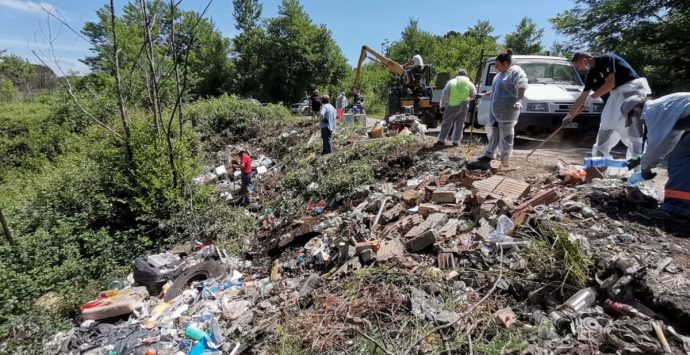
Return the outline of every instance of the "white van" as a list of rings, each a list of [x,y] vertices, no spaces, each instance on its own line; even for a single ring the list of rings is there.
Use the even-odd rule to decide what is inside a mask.
[[[584,84],[577,71],[567,59],[561,57],[513,55],[513,64],[521,67],[528,76],[529,84],[523,99],[523,107],[516,126],[516,133],[528,134],[535,133],[552,132],[562,125],[562,120],[582,91]],[[586,131],[595,130],[599,127],[600,117],[605,102],[600,98],[592,103],[591,107],[585,107],[575,121],[567,128],[571,130]],[[491,57],[484,63],[481,73],[481,80],[478,86],[478,92],[487,92],[492,90],[491,86],[493,79],[497,72],[495,68],[495,57]],[[480,126],[488,122],[491,97],[480,98],[477,113]]]

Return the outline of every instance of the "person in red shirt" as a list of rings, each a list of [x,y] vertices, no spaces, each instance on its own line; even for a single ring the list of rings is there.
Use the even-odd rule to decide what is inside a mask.
[[[250,204],[249,191],[249,186],[251,183],[251,174],[252,170],[251,163],[251,159],[247,151],[242,150],[238,153],[241,176],[241,188],[240,193],[242,197],[241,204],[245,206]]]

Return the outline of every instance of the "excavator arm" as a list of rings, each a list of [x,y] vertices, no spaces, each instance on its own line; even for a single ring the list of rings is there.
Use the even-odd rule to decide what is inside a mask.
[[[359,90],[361,70],[363,62],[367,58],[374,62],[382,65],[392,72],[401,76],[403,83],[408,85],[409,79],[407,72],[403,66],[395,62],[375,51],[367,46],[362,46],[361,52],[356,70],[355,78],[353,84],[353,92],[357,92]]]

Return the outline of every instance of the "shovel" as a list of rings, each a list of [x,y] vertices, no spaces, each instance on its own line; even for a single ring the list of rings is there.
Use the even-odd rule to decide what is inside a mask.
[[[525,159],[528,160],[531,155],[537,150],[559,133],[564,127],[565,126],[560,126],[560,127],[544,140],[527,155]]]

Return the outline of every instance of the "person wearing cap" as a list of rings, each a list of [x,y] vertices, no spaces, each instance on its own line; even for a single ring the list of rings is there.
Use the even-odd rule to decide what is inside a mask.
[[[252,169],[251,164],[251,160],[250,156],[248,152],[244,150],[240,150],[237,154],[238,157],[241,175],[241,184],[240,195],[242,196],[241,200],[241,204],[246,206],[251,203],[249,196],[249,187],[251,183],[251,175]]]
[[[459,69],[456,77],[448,81],[442,92],[439,106],[443,109],[442,126],[436,142],[435,146],[440,147],[445,146],[445,142],[450,133],[453,128],[452,143],[453,146],[458,146],[462,138],[464,128],[464,124],[467,116],[470,100],[476,96],[476,89],[474,85],[467,75],[466,69]]]
[[[322,95],[321,98],[323,104],[319,113],[320,119],[320,127],[323,144],[322,155],[329,154],[332,152],[331,138],[336,129],[336,111],[334,107],[330,104],[330,99],[328,95]]]
[[[576,69],[581,72],[587,71],[584,89],[563,120],[563,126],[569,126],[585,106],[591,106],[592,100],[601,97],[606,98],[606,103],[602,112],[600,125],[592,153],[593,157],[610,157],[610,152],[621,140],[627,147],[627,158],[629,159],[642,153],[643,147],[642,132],[637,130],[635,126],[625,127],[625,119],[620,112],[622,102],[629,96],[636,95],[644,97],[651,94],[651,90],[645,78],[639,76],[629,63],[616,54],[607,54],[595,57],[587,52],[576,52],[570,60]]]
[[[676,93],[653,100],[646,97],[634,95],[623,101],[620,112],[626,119],[625,126],[644,125],[647,130],[647,149],[643,154],[628,161],[628,168],[633,169],[639,165],[641,169],[630,178],[631,182],[653,179],[657,174],[652,171],[663,159],[667,158],[668,181],[665,187],[664,201],[657,210],[646,211],[648,216],[657,219],[663,219],[686,220],[690,219],[690,93]]]

